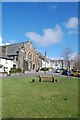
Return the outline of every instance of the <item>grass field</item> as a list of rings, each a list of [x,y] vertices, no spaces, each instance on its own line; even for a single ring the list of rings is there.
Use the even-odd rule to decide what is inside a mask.
[[[0,78],[0,120],[1,120],[2,116],[2,80]]]
[[[76,79],[70,78],[68,79],[64,77],[54,77],[56,78],[60,81],[56,83],[50,82],[40,82],[42,83],[36,82],[32,83],[29,81],[31,81],[33,77],[28,77],[26,78],[9,78],[2,81],[3,92],[3,96],[2,100],[3,104],[2,112],[3,118],[69,118],[69,117],[73,118],[77,118],[78,114],[78,79],[74,78]]]

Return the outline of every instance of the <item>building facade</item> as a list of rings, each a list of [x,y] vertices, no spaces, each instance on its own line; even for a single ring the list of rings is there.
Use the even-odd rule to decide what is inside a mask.
[[[13,60],[7,57],[0,57],[0,74],[7,73],[8,75],[10,70],[13,66]]]
[[[44,59],[44,56],[40,55],[42,54],[38,52],[33,46],[31,41],[27,41],[27,42],[18,43],[9,45],[1,46],[2,48],[2,56],[6,56],[11,59],[13,59],[13,68],[21,68],[23,72],[26,71],[28,71],[35,70],[35,71],[40,69],[41,67],[42,69],[42,59]]]
[[[70,70],[73,69],[75,60],[70,60],[69,63],[65,60],[51,60],[52,68],[56,70],[56,69],[60,69],[65,68],[63,69],[68,69],[68,66]]]

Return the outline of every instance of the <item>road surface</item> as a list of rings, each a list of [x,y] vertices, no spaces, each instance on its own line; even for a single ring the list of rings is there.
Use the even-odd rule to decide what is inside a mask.
[[[36,76],[43,75],[47,75],[60,76],[65,77],[65,75],[60,75],[60,73],[55,73],[52,71],[50,72],[45,72],[47,73],[42,72],[38,72],[32,73],[34,72],[24,73],[26,74],[23,73],[15,75],[7,76],[0,76],[0,80],[1,78],[2,80],[6,78],[18,78],[23,77]],[[70,76],[68,77],[70,78],[74,78],[76,77]],[[78,78],[77,76],[76,78]],[[66,77],[67,77],[67,76],[66,75]]]

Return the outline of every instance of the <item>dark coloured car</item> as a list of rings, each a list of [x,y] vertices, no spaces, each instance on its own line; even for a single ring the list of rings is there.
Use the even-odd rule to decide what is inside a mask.
[[[67,75],[67,70],[63,70],[62,75]]]
[[[63,70],[62,75],[70,75],[68,76],[72,75],[72,72],[67,70]]]
[[[71,76],[72,74],[72,72],[71,71],[67,71],[67,75]]]

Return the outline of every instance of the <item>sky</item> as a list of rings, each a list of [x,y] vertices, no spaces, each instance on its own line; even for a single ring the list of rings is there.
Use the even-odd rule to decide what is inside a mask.
[[[80,0],[1,0],[4,2],[78,2]]]
[[[78,3],[76,2],[3,2],[2,5],[2,34],[0,30],[0,44],[10,44],[22,42],[26,42],[27,40],[31,40],[35,48],[44,55],[45,51],[47,52],[47,56],[50,58],[59,58],[61,55],[63,50],[68,47],[71,47],[73,53],[77,53],[78,49]]]

